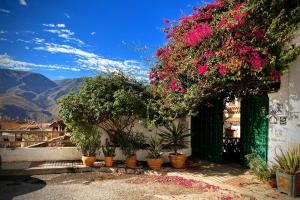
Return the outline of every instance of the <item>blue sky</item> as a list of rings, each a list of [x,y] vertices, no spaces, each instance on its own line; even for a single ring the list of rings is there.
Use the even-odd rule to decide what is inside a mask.
[[[101,0],[0,0],[0,67],[19,70],[28,70],[40,73],[53,80],[86,76],[93,76],[98,72],[120,70],[127,72],[139,77],[147,77],[147,71],[150,66],[143,59],[154,55],[156,49],[166,43],[165,34],[159,30],[167,25],[163,24],[163,19],[175,20],[182,15],[191,14],[193,6],[200,6],[202,1],[197,0]],[[147,47],[144,53],[135,49]]]

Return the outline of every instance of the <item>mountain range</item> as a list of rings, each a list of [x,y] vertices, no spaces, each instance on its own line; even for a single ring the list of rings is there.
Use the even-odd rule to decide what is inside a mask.
[[[69,92],[78,92],[80,86],[82,82],[82,78],[74,79],[66,79],[53,81],[40,74],[26,71],[18,71],[7,69],[0,69],[0,114],[1,118],[16,119],[27,119],[48,122],[57,118],[59,109],[59,99],[61,97]]]

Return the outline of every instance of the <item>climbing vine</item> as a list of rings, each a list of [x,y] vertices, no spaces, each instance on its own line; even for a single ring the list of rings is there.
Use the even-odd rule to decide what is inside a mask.
[[[294,45],[289,46],[285,45],[293,38],[295,31],[299,28],[300,16],[300,2],[296,0],[218,0],[214,3],[195,8],[191,15],[182,17],[175,21],[164,20],[167,25],[164,31],[168,40],[165,46],[158,49],[156,54],[157,62],[151,71],[149,76],[152,90],[155,97],[153,105],[160,117],[171,119],[187,113],[193,113],[200,103],[207,102],[210,98],[220,97],[225,98],[267,92],[274,89],[280,82],[280,75],[288,69],[288,64],[299,55],[300,48]]]

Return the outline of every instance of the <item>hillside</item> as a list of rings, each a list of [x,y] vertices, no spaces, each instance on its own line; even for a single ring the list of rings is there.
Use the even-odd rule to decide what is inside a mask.
[[[32,119],[37,120],[50,121],[56,118],[58,113],[58,104],[59,98],[71,91],[73,92],[77,92],[83,79],[68,79],[56,81],[53,81],[42,75],[37,73],[4,69],[0,69],[0,116],[2,117],[18,119]]]

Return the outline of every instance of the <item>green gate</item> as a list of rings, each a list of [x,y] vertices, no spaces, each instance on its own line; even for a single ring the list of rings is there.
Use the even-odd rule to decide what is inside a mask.
[[[268,136],[268,120],[267,116],[269,112],[269,99],[267,95],[263,95],[261,96],[252,96],[243,98],[241,102],[241,156],[242,164],[245,164],[244,156],[251,153],[255,153],[259,155],[263,160],[267,161]]]
[[[192,139],[191,137],[192,151],[192,155],[203,159],[219,163],[222,162],[223,148],[223,113],[224,107],[223,100],[217,100],[212,102],[212,106],[200,106],[198,116],[192,117],[191,125]]]

